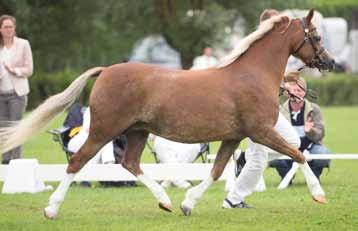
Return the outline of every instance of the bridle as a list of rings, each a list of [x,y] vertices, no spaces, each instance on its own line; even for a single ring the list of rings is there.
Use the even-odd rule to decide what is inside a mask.
[[[297,70],[299,71],[305,68],[306,66],[312,68],[316,67],[317,68],[318,68],[320,72],[323,68],[325,64],[320,57],[320,56],[325,50],[322,46],[318,49],[315,44],[320,41],[320,37],[315,35],[314,33],[316,30],[316,28],[309,29],[305,22],[304,18],[303,17],[300,21],[301,25],[303,28],[304,33],[304,37],[297,48],[296,48],[292,54],[295,56],[305,44],[308,40],[311,45],[314,51],[314,56],[311,60],[311,61],[306,64],[302,67]]]

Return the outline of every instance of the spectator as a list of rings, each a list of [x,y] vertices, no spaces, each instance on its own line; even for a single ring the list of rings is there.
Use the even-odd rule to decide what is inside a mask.
[[[161,163],[190,163],[194,161],[197,157],[201,149],[200,144],[188,144],[175,142],[161,137],[156,136],[154,140],[154,149],[157,154],[157,157]],[[166,180],[161,183],[163,187],[175,186],[181,188],[187,188],[192,185],[187,181],[178,179],[176,180]]]
[[[27,104],[27,95],[29,92],[29,87],[28,78],[33,74],[33,61],[31,48],[29,42],[16,36],[16,20],[13,16],[7,15],[2,15],[0,18],[0,121],[17,121],[21,119]],[[2,154],[2,164],[8,164],[11,159],[16,159],[21,157],[21,147],[17,147],[7,152]]]
[[[72,127],[69,135],[71,139],[69,141],[67,147],[69,151],[75,153],[80,149],[87,139],[89,134],[90,120],[90,107],[85,108],[83,113],[83,107],[79,104],[74,104],[71,108],[67,117],[64,123],[65,126]],[[124,136],[120,136],[120,137],[108,143],[99,150],[98,153],[86,164],[112,164],[119,163],[125,151],[126,141]],[[115,182],[109,181],[100,183],[104,186],[135,186],[135,181],[121,182]],[[81,182],[81,185],[86,186],[90,186],[89,182]]]
[[[197,70],[204,69],[216,66],[218,62],[218,60],[213,56],[213,52],[211,47],[205,47],[203,51],[203,55],[196,57],[193,62],[192,70]]]
[[[76,152],[80,149],[87,139],[89,134],[90,120],[90,109],[89,107],[85,109],[83,116],[83,124],[78,133],[72,137],[68,144],[68,149],[72,152]],[[113,146],[113,142],[111,141],[104,146],[100,150],[88,163],[97,164],[97,163],[108,164],[114,164],[115,162],[114,151]]]
[[[291,72],[286,75],[286,79],[292,80],[288,82],[288,90],[292,95],[288,95],[288,100],[281,106],[281,113],[290,121],[300,137],[301,141],[301,144],[299,148],[302,152],[305,150],[312,154],[327,154],[331,152],[321,143],[325,133],[325,129],[321,111],[318,105],[309,101],[305,98],[307,90],[307,85],[304,79],[300,77],[298,72]],[[270,163],[271,166],[275,167],[282,178],[285,176],[292,166],[292,160],[275,160]],[[330,160],[317,160],[310,160],[308,163],[318,180],[324,167],[329,167]]]

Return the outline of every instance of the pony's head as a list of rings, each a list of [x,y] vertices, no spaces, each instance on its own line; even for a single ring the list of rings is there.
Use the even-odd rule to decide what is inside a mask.
[[[306,65],[313,68],[317,68],[321,71],[322,70],[326,70],[331,71],[334,67],[335,61],[321,44],[321,36],[317,32],[315,26],[311,22],[315,10],[311,9],[305,18],[295,20],[294,23],[299,24],[300,28],[295,40],[293,46],[292,45],[293,50],[292,54],[296,57],[300,58]]]

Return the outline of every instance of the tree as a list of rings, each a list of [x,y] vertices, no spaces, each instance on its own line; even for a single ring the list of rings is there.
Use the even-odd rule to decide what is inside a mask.
[[[82,69],[96,65],[108,65],[119,62],[128,58],[136,41],[150,34],[162,34],[166,38],[170,45],[180,52],[185,69],[190,67],[193,58],[200,53],[204,45],[219,44],[226,36],[239,16],[245,21],[246,32],[253,31],[258,23],[258,18],[262,10],[266,8],[275,8],[279,10],[290,8],[308,8],[317,5],[319,10],[323,10],[324,15],[346,15],[349,8],[339,5],[340,0],[334,1],[334,6],[323,0],[310,1],[306,0],[201,0],[149,0],[145,1],[111,0],[102,1],[94,0],[20,0],[16,1],[10,0],[0,0],[0,13],[13,14],[17,19],[17,31],[20,37],[29,38],[34,54],[35,70],[54,71],[66,68]],[[345,4],[353,4],[357,7],[356,1],[344,0]]]

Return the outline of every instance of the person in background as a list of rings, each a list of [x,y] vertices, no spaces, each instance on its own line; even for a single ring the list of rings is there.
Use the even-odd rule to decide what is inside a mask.
[[[211,47],[205,47],[203,51],[203,55],[196,57],[193,62],[192,70],[197,70],[204,69],[216,66],[218,62],[218,60],[213,56],[213,52]]]
[[[154,141],[154,149],[157,155],[157,157],[160,163],[192,163],[197,157],[201,149],[201,144],[193,144],[181,143],[173,141],[157,136],[155,136]],[[187,188],[192,185],[187,181],[179,179],[174,180],[164,180],[161,185],[164,187],[174,186],[180,188]]]
[[[87,139],[89,134],[90,120],[90,107],[83,107],[77,103],[71,107],[67,117],[63,125],[71,128],[69,135],[70,139],[67,145],[67,148],[70,152],[75,153],[81,148]],[[112,141],[109,142],[100,149],[97,153],[87,164],[115,164],[120,163],[126,149],[126,138],[123,134]],[[131,186],[136,186],[136,183],[133,181],[104,181],[99,183],[104,187]],[[90,182],[81,182],[80,185],[85,186],[91,186]]]
[[[21,119],[27,104],[27,96],[29,93],[29,84],[28,79],[33,73],[33,60],[31,48],[29,42],[26,40],[16,36],[16,20],[13,16],[7,15],[2,15],[0,18],[0,121],[17,121]],[[8,164],[12,158],[13,159],[21,158],[21,147],[16,147],[14,149],[2,154],[2,164]]]
[[[79,130],[77,134],[72,137],[68,143],[68,150],[74,153],[76,153],[83,145],[87,139],[89,134],[90,120],[90,109],[91,108],[87,107],[84,112],[83,115],[83,123]],[[111,141],[101,148],[97,154],[87,163],[90,164],[95,164],[99,163],[106,164],[114,164],[115,162],[114,151],[113,146],[113,142]]]
[[[236,161],[234,163],[238,166],[234,169],[240,169],[240,172],[236,173],[237,177],[228,189],[228,193],[222,204],[222,208],[228,209],[237,208],[250,208],[252,207],[245,202],[246,197],[252,194],[262,177],[263,173],[267,166],[269,160],[278,158],[281,154],[268,156],[268,148],[263,145],[256,143],[249,139],[249,143],[248,148],[245,153],[246,162],[242,166],[244,167],[237,167],[241,164]],[[298,135],[295,130],[281,112],[279,112],[277,121],[275,125],[275,129],[288,143],[297,148],[300,146],[300,140]],[[308,188],[309,188],[314,200],[320,203],[326,203],[325,194],[313,172],[309,167],[307,163],[300,165],[300,167],[304,173]],[[276,9],[268,9],[263,11],[260,17],[260,22],[280,14]],[[285,82],[288,80],[284,77]],[[239,158],[239,161],[244,158]],[[263,112],[258,112],[259,113],[265,113]],[[285,83],[284,86],[287,87]]]
[[[305,149],[311,154],[329,154],[330,152],[322,143],[325,133],[325,128],[320,108],[317,104],[313,103],[306,99],[307,85],[305,80],[301,77],[300,77],[298,72],[291,72],[286,75],[286,79],[292,79],[292,81],[287,82],[288,85],[287,90],[293,94],[288,95],[288,100],[281,106],[281,112],[291,123],[300,137],[301,143],[299,149],[302,153]],[[292,160],[275,160],[270,163],[270,167],[275,167],[281,177],[284,178],[292,166]],[[310,167],[318,179],[319,179],[324,167],[329,167],[330,163],[330,160],[324,160],[316,159],[308,162]],[[297,96],[299,97],[294,97],[293,95]]]

